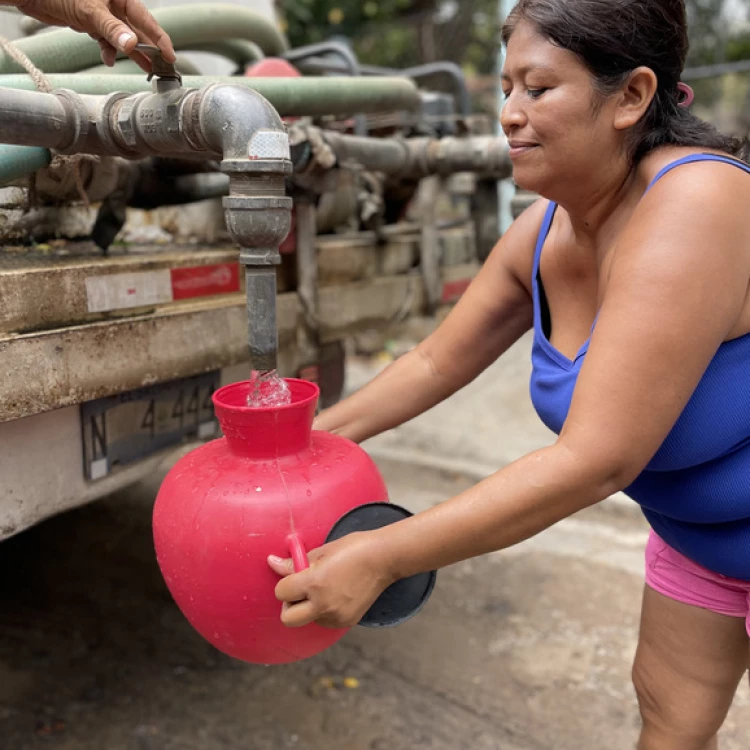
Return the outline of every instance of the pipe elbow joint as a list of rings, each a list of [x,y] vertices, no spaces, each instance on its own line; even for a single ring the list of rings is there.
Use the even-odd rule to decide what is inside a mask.
[[[285,195],[285,177],[292,172],[288,134],[280,116],[264,97],[252,90],[226,84],[213,84],[202,91],[195,110],[202,138],[208,149],[222,154],[221,169],[230,176],[229,195],[222,199],[227,226],[233,239],[242,247],[240,261],[246,265],[261,266],[280,263],[278,247],[290,231],[292,199]]]
[[[289,146],[285,127],[279,115],[266,99],[254,90],[228,84],[212,84],[201,90],[196,109],[197,118],[203,140],[211,151],[221,153],[224,160],[249,160],[268,159],[289,160]]]

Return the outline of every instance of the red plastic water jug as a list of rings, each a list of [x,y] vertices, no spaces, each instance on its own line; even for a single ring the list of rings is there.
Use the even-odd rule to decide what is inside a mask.
[[[292,556],[298,569],[307,565],[305,551],[322,545],[337,520],[357,505],[388,501],[385,483],[373,462],[362,449],[344,438],[311,429],[320,390],[314,383],[287,378],[292,400],[290,405],[252,409],[246,406],[250,383],[235,383],[219,389],[212,398],[224,436],[200,447],[180,459],[168,473],[157,496],[153,516],[154,541],[159,565],[173,598],[192,626],[219,650],[244,661],[262,664],[286,663],[310,657],[337,642],[347,632],[311,624],[301,628],[286,628],[280,621],[281,604],[273,593],[279,578],[267,565],[267,555]]]

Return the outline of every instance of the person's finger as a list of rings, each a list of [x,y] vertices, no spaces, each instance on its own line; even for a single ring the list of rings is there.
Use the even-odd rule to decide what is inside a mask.
[[[275,588],[275,595],[278,600],[286,602],[298,602],[307,598],[307,590],[308,576],[304,574],[308,571],[304,571],[300,573],[289,575],[278,582]]]
[[[301,627],[315,621],[317,614],[316,609],[312,602],[306,600],[293,604],[285,603],[282,607],[281,620],[284,625],[291,628]]]
[[[88,33],[96,33],[114,49],[120,52],[130,55],[138,41],[136,34],[124,23],[111,14],[106,8],[99,7],[93,12],[90,20],[94,30]]]
[[[104,39],[98,38],[98,39],[92,36],[98,44],[100,48],[102,62],[109,67],[113,67],[117,55],[117,51],[109,42]]]
[[[122,16],[126,18],[135,30],[152,40],[152,43],[160,49],[165,61],[173,64],[176,60],[176,55],[170,38],[140,0],[116,0],[113,4],[118,10],[122,9]]]
[[[272,555],[268,557],[267,561],[272,570],[280,576],[287,576],[292,574],[295,572],[293,562],[291,558],[283,559],[277,556]]]

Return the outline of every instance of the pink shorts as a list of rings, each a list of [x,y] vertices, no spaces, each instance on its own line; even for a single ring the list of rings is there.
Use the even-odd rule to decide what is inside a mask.
[[[646,582],[648,586],[670,599],[725,615],[744,618],[748,634],[750,635],[750,582],[726,577],[711,571],[690,560],[668,545],[652,529],[646,548]]]

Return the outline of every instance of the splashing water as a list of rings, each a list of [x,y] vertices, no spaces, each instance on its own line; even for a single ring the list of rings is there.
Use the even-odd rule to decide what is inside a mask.
[[[250,391],[247,398],[247,406],[256,408],[280,406],[291,404],[291,395],[288,385],[284,379],[279,376],[276,370],[260,371],[252,370],[250,378]]]

